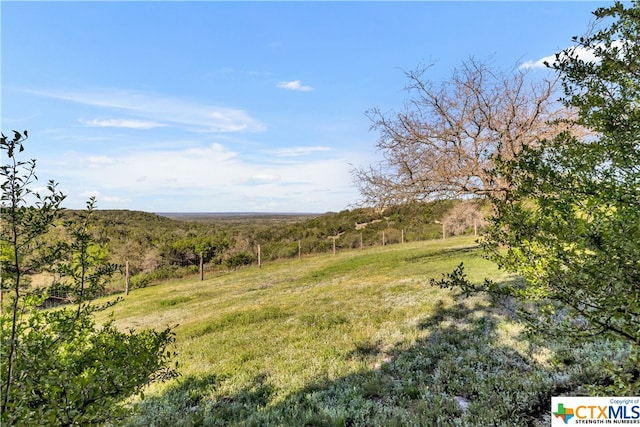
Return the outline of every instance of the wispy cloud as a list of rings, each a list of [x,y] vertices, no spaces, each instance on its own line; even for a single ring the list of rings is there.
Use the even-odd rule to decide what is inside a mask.
[[[215,132],[261,132],[266,130],[266,126],[243,110],[234,108],[216,106],[167,95],[128,90],[116,89],[112,90],[98,90],[81,92],[71,91],[28,91],[37,95],[104,109],[110,111],[123,111],[138,118],[134,120],[103,120],[91,121],[85,124],[100,126],[131,127],[137,125],[154,123],[159,124],[186,127],[193,130]]]
[[[108,165],[112,165],[118,162],[114,159],[110,157],[106,156],[90,156],[86,159],[88,165],[93,168]]]
[[[86,126],[91,127],[109,127],[118,128],[141,129],[149,129],[166,126],[165,124],[160,123],[153,121],[134,120],[126,119],[97,119],[89,120],[79,119],[79,122]]]
[[[330,147],[322,146],[311,146],[307,147],[303,146],[297,147],[288,147],[272,150],[268,150],[267,153],[280,157],[294,157],[305,156],[310,155],[317,152],[325,152],[330,151]]]
[[[276,87],[283,89],[297,91],[310,91],[314,90],[314,88],[308,85],[303,85],[300,80],[296,80],[292,81],[283,81],[278,83]]]
[[[257,173],[259,174],[254,174],[249,178],[248,183],[263,184],[276,183],[280,181],[281,179],[280,175],[275,174],[261,173]]]

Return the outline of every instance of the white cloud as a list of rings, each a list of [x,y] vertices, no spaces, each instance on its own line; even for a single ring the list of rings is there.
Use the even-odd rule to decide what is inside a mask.
[[[116,163],[116,160],[112,158],[105,156],[90,156],[86,158],[88,166],[91,167],[97,167],[109,165],[112,165]]]
[[[338,157],[319,159],[299,158],[274,166],[268,157],[263,159],[244,159],[237,153],[216,142],[205,147],[176,149],[156,149],[141,151],[124,151],[116,157],[96,154],[90,155],[67,153],[57,161],[56,173],[52,177],[64,187],[64,193],[69,195],[67,206],[81,209],[88,195],[96,195],[100,209],[121,208],[161,212],[174,211],[219,211],[324,212],[328,210],[342,210],[357,199],[357,191],[352,187],[349,163],[355,160]],[[174,144],[177,148],[185,144]]]
[[[302,146],[298,147],[289,147],[273,150],[269,150],[265,152],[275,155],[279,157],[293,157],[304,156],[309,155],[316,152],[325,152],[330,151],[330,147],[322,146],[311,146],[309,147]]]
[[[100,108],[107,110],[124,111],[139,118],[128,122],[129,125],[152,123],[185,127],[196,131],[223,132],[261,132],[266,130],[266,126],[243,110],[206,104],[168,95],[118,89],[111,90],[98,90],[81,92],[65,91],[29,91],[33,94]],[[127,124],[123,121],[96,121],[94,125]]]
[[[165,124],[160,123],[153,121],[132,120],[124,119],[105,119],[103,120],[99,119],[87,120],[79,119],[79,122],[86,126],[91,127],[111,127],[118,128],[141,129],[149,129],[166,126]]]
[[[296,80],[292,81],[283,81],[278,83],[277,86],[279,88],[296,91],[310,91],[314,90],[314,88],[310,86],[306,85],[302,85],[301,81],[299,80]]]
[[[249,183],[265,184],[272,183],[276,183],[280,181],[281,179],[280,175],[275,174],[261,173],[260,173],[252,175],[249,179]]]
[[[95,197],[97,206],[99,209],[101,203],[111,205],[119,205],[124,206],[131,201],[130,199],[117,196],[111,196],[103,194],[99,191],[95,190],[87,190],[79,194],[78,197],[87,201],[90,197]]]
[[[552,64],[559,60],[561,61],[568,58],[565,52],[570,53],[571,57],[576,57],[586,62],[598,62],[598,58],[594,53],[593,49],[589,49],[579,46],[573,46],[564,50],[557,54],[546,56],[535,61],[529,60],[520,65],[520,69],[542,69],[547,68],[545,63]],[[613,47],[622,48],[623,46],[623,41],[615,41],[612,43]]]
[[[528,69],[544,69],[548,67],[545,64],[545,62],[550,64],[554,62],[555,60],[555,55],[551,55],[542,58],[536,61],[529,60],[521,64],[519,68],[527,70]]]

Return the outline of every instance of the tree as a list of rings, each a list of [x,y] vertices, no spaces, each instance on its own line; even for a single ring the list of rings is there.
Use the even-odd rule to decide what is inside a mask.
[[[381,133],[377,146],[385,158],[380,164],[364,169],[354,169],[353,176],[365,203],[385,206],[413,201],[473,195],[480,196],[495,194],[511,187],[510,183],[491,174],[496,156],[503,158],[516,158],[524,146],[535,144],[538,139],[558,133],[562,123],[556,120],[570,115],[554,98],[556,81],[543,80],[537,83],[528,82],[526,70],[517,69],[507,73],[496,70],[487,63],[469,60],[453,72],[450,80],[437,84],[427,79],[428,66],[406,73],[409,83],[406,89],[411,96],[402,112],[385,113],[376,108],[368,113],[374,128]]]
[[[0,225],[0,247],[3,287],[11,290],[9,310],[0,316],[0,373],[2,380],[0,422],[5,425],[75,425],[100,423],[115,419],[125,411],[120,402],[125,398],[139,392],[150,382],[172,378],[178,374],[169,364],[173,354],[166,349],[175,339],[170,327],[160,331],[151,330],[120,332],[111,321],[101,326],[96,325],[92,316],[95,311],[113,305],[96,306],[89,301],[116,267],[105,262],[102,248],[95,244],[89,232],[95,200],[90,200],[78,226],[67,223],[69,240],[53,247],[44,238],[48,230],[58,222],[64,197],[51,181],[48,186],[49,195],[42,196],[30,188],[36,182],[35,161],[19,161],[18,156],[24,149],[23,144],[27,134],[14,133],[13,139],[2,136],[0,147],[10,162],[0,167],[0,173],[3,177]],[[43,311],[40,306],[47,297],[47,289],[28,289],[28,275],[50,268],[58,275],[58,279],[74,298],[76,306]]]
[[[64,196],[56,190],[55,182],[49,181],[47,186],[48,194],[44,195],[33,191],[30,187],[37,178],[35,174],[36,160],[20,161],[16,155],[24,151],[24,142],[29,135],[25,130],[23,134],[14,130],[13,138],[2,135],[0,141],[0,149],[5,153],[10,163],[0,166],[1,185],[0,212],[1,225],[0,230],[0,273],[2,277],[0,295],[6,290],[12,291],[11,306],[9,312],[11,325],[8,339],[2,347],[2,377],[2,395],[1,412],[5,412],[11,395],[15,372],[15,361],[18,349],[20,303],[23,290],[28,283],[28,279],[25,274],[38,268],[43,262],[41,251],[42,238],[57,218]],[[3,312],[3,326],[5,320]]]
[[[450,236],[463,234],[469,230],[473,230],[476,236],[479,228],[484,228],[487,224],[485,217],[487,212],[483,212],[483,205],[476,200],[464,200],[455,204],[443,219],[446,234]]]
[[[552,139],[543,140],[537,150],[526,149],[517,159],[500,159],[496,171],[517,184],[504,200],[494,199],[496,211],[485,245],[491,256],[504,270],[517,274],[523,280],[508,284],[486,281],[480,286],[467,282],[462,266],[439,284],[458,285],[469,292],[486,291],[494,295],[514,298],[521,303],[520,314],[534,332],[547,337],[554,336],[566,340],[589,341],[608,338],[628,343],[633,350],[629,365],[636,367],[617,377],[620,386],[636,393],[640,388],[638,371],[640,340],[640,103],[640,9],[637,2],[627,9],[621,2],[609,7],[595,10],[596,25],[589,35],[573,38],[577,46],[558,54],[554,63],[548,65],[560,73],[564,90],[564,103],[579,112],[575,125],[589,127],[594,133],[590,138],[578,138],[566,131]]]
[[[177,264],[181,266],[197,265],[201,254],[204,262],[209,262],[222,263],[222,254],[229,246],[229,242],[224,237],[208,235],[209,236],[191,236],[182,238],[166,245],[163,249],[163,256],[170,261],[171,264]]]
[[[88,302],[103,294],[106,284],[117,269],[117,265],[108,262],[108,254],[105,248],[96,243],[91,233],[93,215],[96,207],[96,198],[92,196],[86,205],[86,209],[79,214],[79,220],[65,219],[63,223],[64,228],[68,235],[65,239],[52,248],[52,261],[48,265],[43,266],[43,270],[48,271],[54,275],[54,281],[51,287],[62,293],[77,304],[78,312]]]

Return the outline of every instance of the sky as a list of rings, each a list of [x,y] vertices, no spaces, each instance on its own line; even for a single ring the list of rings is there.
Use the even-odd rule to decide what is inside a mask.
[[[126,209],[153,212],[300,212],[319,213],[354,208],[360,199],[350,171],[378,162],[383,156],[375,147],[378,136],[365,112],[376,107],[385,112],[400,111],[407,98],[405,72],[432,63],[426,77],[434,82],[446,80],[461,63],[471,58],[486,60],[504,70],[527,65],[533,77],[548,75],[540,60],[572,45],[570,37],[586,33],[592,20],[592,11],[611,2],[481,2],[382,2],[203,2],[18,2],[0,1],[1,37],[1,128],[6,136],[14,130],[29,130],[24,156],[37,159],[38,189],[52,178],[67,197],[63,206],[74,209],[83,208],[88,198],[95,195],[99,209]]]

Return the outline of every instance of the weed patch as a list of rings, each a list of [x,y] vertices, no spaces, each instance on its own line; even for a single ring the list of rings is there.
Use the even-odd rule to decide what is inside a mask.
[[[188,302],[192,300],[192,297],[186,296],[178,296],[180,297],[176,297],[169,299],[160,301],[159,304],[162,307],[169,307],[177,305],[183,303]]]
[[[325,313],[319,314],[313,313],[315,314],[305,314],[299,317],[299,321],[304,325],[310,328],[317,329],[330,329],[344,325],[349,323],[349,320],[345,314],[339,313]]]

